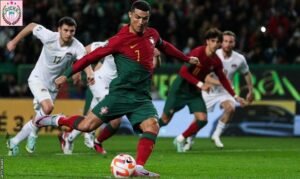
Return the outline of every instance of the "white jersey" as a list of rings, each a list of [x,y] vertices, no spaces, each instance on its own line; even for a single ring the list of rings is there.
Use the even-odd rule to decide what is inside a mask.
[[[219,57],[222,62],[224,70],[224,72],[229,80],[231,84],[232,84],[234,73],[238,71],[243,74],[249,72],[249,68],[247,64],[246,60],[243,55],[242,55],[235,51],[232,51],[232,53],[230,57],[226,59],[224,57],[222,49],[218,49],[216,52],[217,56]],[[222,85],[218,85],[220,86],[215,86],[211,92],[215,92],[217,93],[221,91],[226,91]]]
[[[114,61],[114,57],[111,55],[109,55],[104,58],[104,61],[100,69],[95,71],[95,73],[101,75],[102,78],[106,80],[110,83],[110,81],[116,77],[117,77],[117,73],[116,66]],[[105,46],[107,44],[107,40],[106,42],[95,42],[91,44],[91,51],[94,51],[96,48]]]
[[[234,51],[233,51],[231,56],[227,59],[224,59],[222,49],[217,49],[216,53],[221,60],[223,65],[224,71],[231,84],[232,84],[233,78],[234,73],[238,71],[243,74],[249,72],[249,68],[245,59],[244,56]],[[227,91],[222,85],[218,85],[220,86],[215,86],[211,89],[209,93],[202,91],[202,95],[206,105],[209,112],[213,111],[215,105],[219,103],[221,103],[225,101],[230,101],[234,104],[236,103],[235,100]],[[216,75],[215,76],[217,79]]]
[[[91,91],[93,95],[93,99],[90,107],[91,109],[102,100],[103,100],[105,96],[109,93],[109,85],[112,80],[117,77],[117,73],[116,66],[114,61],[114,57],[111,55],[109,55],[104,58],[104,61],[102,65],[98,70],[94,71],[95,84],[90,86]],[[91,51],[95,50],[96,48],[105,46],[108,42],[95,42],[91,44]]]
[[[61,47],[59,40],[60,36],[58,32],[53,32],[40,25],[36,25],[33,30],[33,35],[40,39],[43,44],[43,47],[38,60],[34,68],[29,77],[28,81],[31,82],[38,81],[43,83],[48,90],[53,91],[57,91],[54,81],[57,77],[63,74],[63,73],[74,61],[83,57],[86,53],[84,46],[76,39],[74,37],[70,46],[65,46]]]

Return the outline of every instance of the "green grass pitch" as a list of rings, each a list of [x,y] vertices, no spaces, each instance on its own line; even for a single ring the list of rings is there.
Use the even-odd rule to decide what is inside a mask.
[[[192,151],[185,153],[176,153],[175,149],[172,143],[173,138],[158,138],[156,144],[154,151],[147,163],[145,168],[160,174],[162,178],[170,179],[195,178],[222,178],[226,179],[237,178],[300,178],[300,138],[279,138],[245,137],[223,137],[225,148],[221,150],[217,149],[209,139],[200,138],[196,139]],[[136,147],[138,136],[115,136],[105,142],[104,146],[109,153],[105,156],[98,154],[84,146],[82,137],[78,138],[75,142],[74,154],[69,156],[61,154],[57,138],[53,136],[39,136],[35,154],[28,154],[25,150],[25,141],[20,146],[20,152],[18,156],[14,157],[8,157],[4,136],[0,136],[0,157],[2,165],[1,168],[4,178],[30,179],[51,178],[113,178],[109,169],[112,158],[119,153],[127,153],[135,157]]]

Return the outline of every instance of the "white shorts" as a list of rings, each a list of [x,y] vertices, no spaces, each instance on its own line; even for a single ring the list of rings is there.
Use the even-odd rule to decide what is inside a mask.
[[[224,91],[217,93],[207,93],[206,91],[202,91],[202,95],[206,105],[208,113],[213,111],[216,104],[220,104],[225,101],[229,100],[230,101],[235,105],[236,103],[235,99],[231,96],[228,92]]]
[[[112,80],[106,80],[108,79],[104,78],[99,74],[95,72],[95,84],[90,86],[90,89],[93,95],[93,98],[90,107],[90,109],[93,109],[99,102],[103,100],[105,96],[109,93],[109,85],[111,81]]]
[[[35,110],[39,110],[41,106],[40,107],[40,102],[46,99],[51,99],[49,100],[54,101],[56,98],[58,91],[49,91],[42,82],[38,81],[28,81],[28,84],[31,91],[34,97],[33,102],[34,108]]]

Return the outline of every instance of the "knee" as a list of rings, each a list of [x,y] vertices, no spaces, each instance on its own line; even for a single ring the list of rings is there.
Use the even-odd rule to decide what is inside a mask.
[[[157,120],[154,118],[150,118],[144,121],[140,124],[141,130],[144,132],[151,132],[155,134],[158,134],[159,130],[159,126]]]
[[[109,122],[111,126],[115,129],[119,127],[121,122],[121,119],[117,119],[113,120]]]
[[[52,105],[45,105],[47,106],[43,106],[42,108],[45,115],[47,115],[51,114],[54,108],[54,106]]]
[[[79,124],[80,126],[81,127],[77,127],[83,132],[91,132],[95,130],[97,128],[92,124],[94,123],[87,122],[83,122]]]
[[[233,114],[235,111],[235,107],[230,105],[228,106],[224,109],[226,113],[231,114]]]

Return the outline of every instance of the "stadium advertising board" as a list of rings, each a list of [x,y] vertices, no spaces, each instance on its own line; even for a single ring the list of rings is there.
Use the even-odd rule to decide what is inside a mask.
[[[294,101],[258,101],[246,108],[237,108],[235,116],[230,124],[223,134],[226,135],[248,135],[283,136],[287,136],[300,135],[300,117],[299,113],[300,109]],[[15,99],[0,99],[0,134],[4,135],[8,133],[13,135],[17,133],[27,121],[31,119],[34,113],[32,106],[32,100],[28,99],[23,99],[19,100]],[[159,135],[161,137],[174,137],[183,132],[193,119],[193,115],[189,114],[189,109],[186,107],[175,114],[170,124],[165,127],[161,128]],[[65,115],[82,114],[84,101],[80,100],[57,100],[55,106],[54,114],[63,112]],[[216,107],[214,111],[208,114],[208,124],[198,133],[197,137],[209,137],[211,134],[222,112],[220,108]],[[133,132],[130,123],[124,117],[121,126],[122,134],[132,134]],[[39,134],[49,134],[51,135],[59,133],[59,129],[52,127],[42,128],[39,132]],[[159,114],[162,113],[165,100],[159,100],[153,102]],[[298,115],[294,114],[298,111]]]
[[[300,86],[300,81],[296,74],[300,71],[300,66],[279,66],[267,65],[261,66],[258,65],[250,67],[253,76],[252,81],[253,79],[254,88],[255,100],[293,100],[300,101],[300,96],[299,92]],[[153,78],[153,82],[158,94],[161,99],[166,99],[169,87],[172,83],[176,77],[179,68],[172,66],[166,66],[163,68],[158,69]],[[245,96],[247,92],[247,89],[244,78],[241,74],[236,73],[234,76],[233,84],[235,92],[241,96]]]

